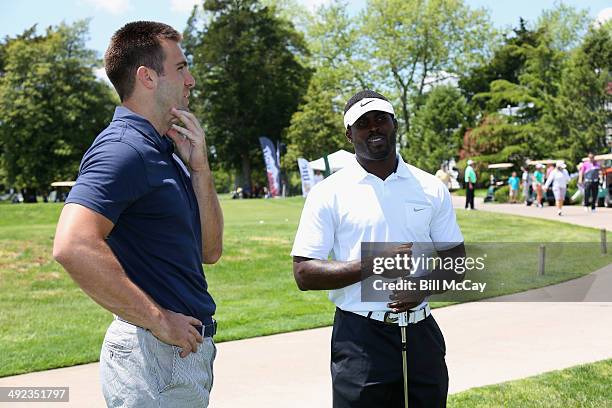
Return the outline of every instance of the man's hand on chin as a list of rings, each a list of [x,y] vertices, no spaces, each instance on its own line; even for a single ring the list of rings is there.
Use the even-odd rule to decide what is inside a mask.
[[[186,165],[188,165],[192,172],[197,172],[209,169],[204,131],[196,117],[190,112],[173,108],[172,107],[171,112],[177,120],[181,122],[185,127],[173,123],[168,131],[166,135],[175,143],[177,153]]]

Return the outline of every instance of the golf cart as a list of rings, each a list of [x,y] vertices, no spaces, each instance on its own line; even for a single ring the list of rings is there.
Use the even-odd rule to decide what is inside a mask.
[[[495,190],[504,184],[504,181],[500,180],[501,176],[501,173],[505,170],[512,168],[515,165],[511,163],[496,163],[488,165],[488,169],[492,170],[490,178],[489,186],[487,190],[487,194],[483,202],[490,202],[494,201]]]
[[[51,187],[55,188],[51,192],[48,197],[48,202],[63,202],[66,200],[69,190],[75,185],[76,181],[59,181],[51,183]]]
[[[608,154],[599,155],[595,156],[595,160],[600,163],[602,175],[603,175],[603,185],[600,185],[598,197],[598,207],[603,207],[604,206],[610,208],[612,207],[612,153]]]

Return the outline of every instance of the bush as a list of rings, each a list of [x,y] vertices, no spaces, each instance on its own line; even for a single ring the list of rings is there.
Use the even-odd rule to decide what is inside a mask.
[[[229,193],[231,188],[233,187],[233,178],[230,172],[220,168],[218,168],[213,170],[213,174],[215,187],[217,193],[221,194],[225,193]]]
[[[497,189],[494,194],[494,201],[498,203],[507,203],[509,200],[509,187],[508,185],[504,185]]]

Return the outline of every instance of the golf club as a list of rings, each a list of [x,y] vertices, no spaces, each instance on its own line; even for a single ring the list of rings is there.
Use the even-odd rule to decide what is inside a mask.
[[[408,384],[407,361],[407,343],[406,330],[408,323],[408,312],[406,311],[399,314],[398,319],[398,324],[400,327],[401,332],[402,350],[403,375],[404,387],[404,400],[405,408],[408,408]]]

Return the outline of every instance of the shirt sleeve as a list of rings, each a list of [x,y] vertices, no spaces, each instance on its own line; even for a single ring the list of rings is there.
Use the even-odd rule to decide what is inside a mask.
[[[149,188],[143,161],[140,155],[132,146],[120,141],[109,141],[93,147],[88,151],[83,159],[76,183],[70,192],[66,202],[79,204],[97,212],[116,224],[122,212],[140,197],[147,193]]]
[[[328,204],[329,198],[315,185],[308,195],[303,208],[291,255],[323,260],[327,259],[333,247],[335,226],[332,207]]]
[[[464,241],[463,237],[456,219],[455,212],[452,203],[452,199],[449,190],[441,184],[441,202],[433,216],[430,225],[430,236],[436,250],[445,250],[456,246]]]

